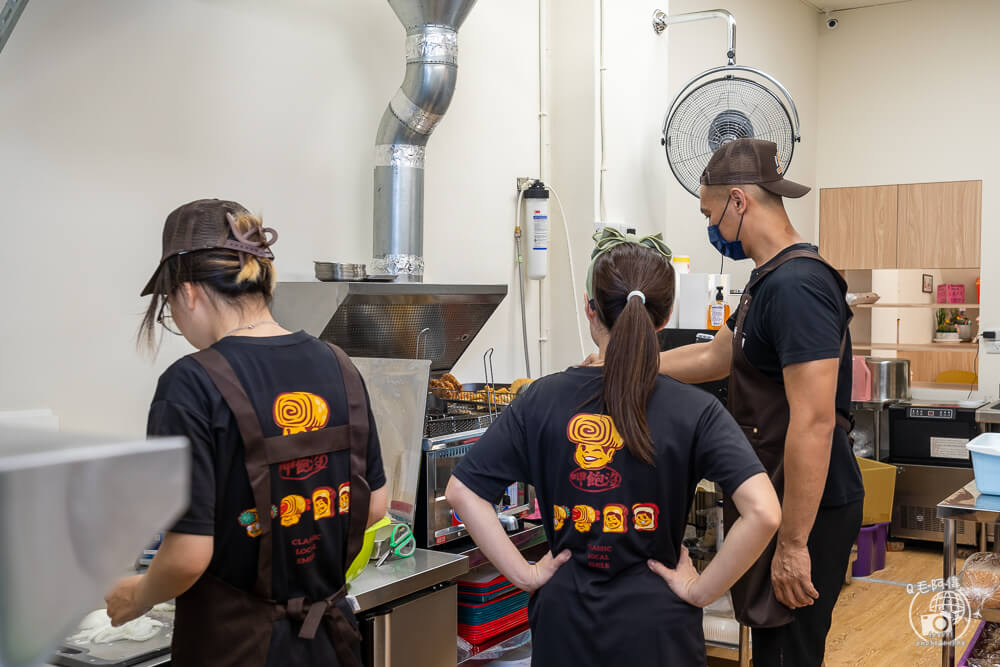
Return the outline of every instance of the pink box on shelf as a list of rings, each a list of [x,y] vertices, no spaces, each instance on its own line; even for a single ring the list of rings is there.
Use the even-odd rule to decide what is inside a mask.
[[[965,303],[965,287],[961,284],[939,284],[937,288],[937,303],[941,304],[956,303]]]

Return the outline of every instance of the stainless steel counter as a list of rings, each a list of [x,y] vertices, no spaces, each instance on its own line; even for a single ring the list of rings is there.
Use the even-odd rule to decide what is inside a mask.
[[[1000,496],[985,495],[980,493],[974,480],[956,491],[937,505],[937,517],[944,521],[944,533],[943,576],[945,581],[956,575],[956,521],[961,520],[979,522],[983,530],[983,548],[985,548],[985,526],[993,523],[995,531],[1000,525]],[[950,633],[943,636],[942,663],[943,667],[952,667],[955,663],[955,647],[950,641]],[[1000,538],[994,542],[994,550],[1000,548]]]
[[[362,612],[444,582],[449,581],[469,571],[469,558],[463,555],[421,549],[417,549],[413,556],[403,559],[391,559],[378,568],[373,561],[348,587],[348,593],[356,597]]]
[[[348,587],[348,592],[357,598],[360,608],[364,611],[448,581],[469,571],[469,558],[464,555],[444,553],[418,548],[412,557],[387,561],[380,569],[372,562]],[[170,655],[166,655],[141,663],[133,667],[159,667],[170,663]],[[54,667],[48,663],[44,667]]]
[[[980,423],[995,424],[1000,424],[1000,403],[991,403],[976,410],[976,421]]]

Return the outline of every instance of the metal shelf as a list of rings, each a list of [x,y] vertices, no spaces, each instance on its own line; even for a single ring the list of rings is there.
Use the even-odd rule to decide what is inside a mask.
[[[946,351],[955,352],[964,352],[975,353],[978,349],[978,343],[959,343],[937,343],[915,344],[873,343],[856,344],[852,344],[853,350],[871,350],[875,349],[882,350],[911,351],[925,351],[942,352]]]
[[[977,303],[887,303],[875,302],[877,303],[856,304],[851,307],[856,308],[935,308],[975,310],[979,309],[981,304]]]

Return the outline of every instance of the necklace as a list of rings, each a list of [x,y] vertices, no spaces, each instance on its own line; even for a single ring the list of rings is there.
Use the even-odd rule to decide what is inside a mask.
[[[249,330],[265,324],[273,324],[279,326],[277,322],[272,320],[264,320],[266,321],[261,321],[242,326],[237,327],[228,331],[222,335],[223,338],[228,336],[238,331],[246,329]]]

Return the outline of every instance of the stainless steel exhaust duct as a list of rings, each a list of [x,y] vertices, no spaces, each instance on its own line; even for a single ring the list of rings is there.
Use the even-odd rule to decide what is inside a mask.
[[[450,105],[457,78],[457,32],[477,0],[388,0],[406,30],[406,73],[402,85],[389,103],[381,121],[375,142],[373,272],[398,274],[401,281],[422,282],[424,270],[423,253],[424,155],[429,136]]]

